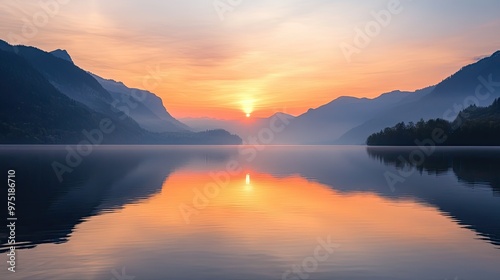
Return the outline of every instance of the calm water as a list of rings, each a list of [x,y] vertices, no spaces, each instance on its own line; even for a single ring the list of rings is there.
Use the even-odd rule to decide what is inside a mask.
[[[79,162],[69,156],[64,147],[0,148],[0,171],[6,179],[9,168],[16,170],[16,240],[18,244],[15,274],[8,272],[5,225],[0,227],[1,279],[136,279],[212,279],[216,280],[305,279],[500,279],[500,149],[440,148],[415,166],[400,159],[410,157],[411,149],[351,147],[260,147],[258,151],[249,148],[225,147],[121,147],[97,148]],[[55,162],[68,166],[60,182],[53,168]],[[1,200],[6,201],[6,186],[2,186]],[[1,220],[6,221],[6,209],[1,211]]]

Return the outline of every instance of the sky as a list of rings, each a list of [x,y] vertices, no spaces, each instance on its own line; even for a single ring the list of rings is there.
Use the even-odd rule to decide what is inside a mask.
[[[0,38],[12,44],[32,45],[47,51],[64,49],[68,51],[77,65],[102,77],[124,82],[127,86],[147,89],[161,97],[168,111],[178,118],[191,117],[210,117],[222,119],[239,119],[250,113],[252,117],[267,117],[278,111],[298,115],[329,102],[340,96],[351,96],[372,98],[393,90],[415,90],[436,84],[461,68],[500,49],[500,1],[496,0],[399,0],[204,0],[61,0],[19,1],[0,0]]]

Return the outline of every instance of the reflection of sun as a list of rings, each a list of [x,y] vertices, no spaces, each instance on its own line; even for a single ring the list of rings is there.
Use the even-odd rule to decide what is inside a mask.
[[[252,191],[253,189],[253,187],[251,183],[250,174],[246,174],[245,183],[246,183],[245,188],[246,191]]]

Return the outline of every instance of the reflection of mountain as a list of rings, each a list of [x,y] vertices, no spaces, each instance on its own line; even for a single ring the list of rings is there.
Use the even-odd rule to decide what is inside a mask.
[[[57,243],[67,241],[75,226],[90,217],[154,195],[160,190],[165,179],[177,169],[185,165],[202,170],[211,170],[216,166],[226,166],[228,159],[236,158],[236,148],[178,148],[101,148],[96,150],[71,173],[64,174],[64,183],[59,183],[51,166],[54,161],[65,162],[67,153],[63,148],[34,148],[5,149],[0,151],[0,170],[15,169],[17,174],[18,217],[23,217],[18,221],[17,238],[28,247],[43,243]],[[495,215],[500,212],[499,182],[500,150],[484,149],[440,149],[420,167],[416,167],[417,172],[391,190],[384,177],[386,171],[397,173],[398,157],[407,155],[410,150],[370,148],[367,156],[365,148],[357,147],[332,148],[328,147],[268,147],[265,152],[259,153],[255,160],[245,165],[246,159],[239,158],[244,170],[252,170],[277,177],[300,176],[310,181],[315,181],[344,193],[370,192],[389,199],[411,199],[433,207],[489,240],[493,244],[500,246],[500,222]],[[3,243],[6,233],[4,227],[0,231],[0,238]],[[1,212],[0,219],[5,219],[5,212]],[[386,164],[381,164],[372,158],[382,160]],[[7,194],[0,194],[0,200]]]
[[[387,182],[384,176],[387,171],[397,173],[397,167],[392,164],[385,165],[369,159],[364,147],[305,147],[301,149],[294,147],[282,147],[268,150],[258,156],[252,164],[257,170],[281,176],[292,176],[297,175],[330,186],[339,191],[348,193],[357,192],[372,192],[384,197],[395,199],[413,199],[435,207],[461,224],[475,231],[480,235],[485,237],[492,243],[500,247],[500,222],[494,213],[500,213],[500,198],[497,191],[499,178],[498,172],[500,164],[500,150],[483,149],[484,153],[473,149],[469,150],[451,149],[436,153],[434,157],[424,163],[426,173],[416,172],[392,189]],[[373,149],[378,150],[378,158],[392,163],[405,150],[393,149],[372,148],[369,153],[372,158],[375,154]],[[492,187],[496,191],[471,191],[470,186],[484,186],[488,188]],[[458,178],[466,184],[458,184],[455,176],[449,173],[452,167]]]
[[[18,188],[16,198],[18,206],[16,214],[18,218],[16,241],[21,243],[20,247],[28,248],[44,243],[58,243],[67,241],[75,226],[90,217],[112,209],[119,208],[126,204],[152,196],[160,190],[165,179],[178,168],[192,161],[201,160],[216,162],[225,161],[230,154],[230,150],[204,151],[174,148],[152,149],[103,148],[96,150],[69,174],[65,174],[64,181],[60,183],[52,168],[52,162],[65,162],[67,153],[64,149],[54,148],[21,148],[0,151],[0,170],[5,171],[11,169],[16,170]],[[0,241],[5,242],[6,232],[3,227],[0,231]],[[2,210],[1,218],[5,221],[5,214]],[[0,251],[5,250],[5,245],[0,245]]]
[[[453,171],[458,180],[473,188],[484,186],[490,187],[497,198],[500,197],[500,175],[498,172],[500,169],[500,149],[439,149],[430,156],[425,158],[424,163],[416,166],[409,161],[410,155],[415,149],[367,148],[369,156],[379,160],[386,165],[393,166],[406,171],[410,168],[418,170],[420,173],[425,172],[438,175],[445,174],[449,171]],[[468,207],[467,202],[460,204],[456,204],[446,199],[440,200],[433,197],[427,197],[424,201],[429,202],[459,221],[459,223],[479,232],[481,235],[490,239],[492,243],[500,246],[500,229],[499,220],[494,211],[485,205],[476,205],[476,208]]]
[[[497,172],[500,170],[500,150],[490,149],[478,150],[458,149],[439,149],[430,156],[425,158],[425,161],[420,165],[413,165],[409,159],[410,153],[416,149],[405,148],[399,149],[367,148],[368,154],[372,157],[381,161],[385,164],[399,167],[400,168],[415,168],[421,172],[425,171],[431,174],[442,174],[452,170],[459,180],[464,182],[473,187],[477,185],[486,185],[491,187],[494,192],[500,195],[500,173]],[[405,161],[400,160],[402,155]]]

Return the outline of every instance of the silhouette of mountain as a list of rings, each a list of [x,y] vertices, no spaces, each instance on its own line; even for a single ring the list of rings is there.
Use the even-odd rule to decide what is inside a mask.
[[[463,68],[437,85],[412,92],[395,91],[384,94],[374,99],[347,97],[340,97],[329,103],[307,112],[297,117],[288,118],[289,122],[285,130],[275,135],[273,144],[364,144],[369,135],[401,121],[408,122],[416,122],[421,119],[444,118],[450,121],[455,118],[460,110],[468,106],[468,102],[474,101],[478,106],[489,106],[500,93],[500,88],[494,78],[500,76],[500,51],[492,55]],[[268,127],[270,118],[264,119],[258,119],[241,125],[240,121],[217,120],[208,118],[184,119],[182,120],[196,130],[201,130],[209,128],[223,128],[239,135],[245,139]],[[478,87],[482,90],[477,94]]]
[[[99,127],[100,120],[104,119],[105,115],[93,111],[82,104],[72,100],[58,91],[37,71],[24,59],[18,55],[0,50],[0,76],[2,80],[0,84],[1,99],[0,104],[0,143],[7,144],[54,143],[77,143],[83,139],[82,130],[91,130]],[[140,135],[139,131],[128,130],[118,125],[117,133],[108,137],[107,141],[113,141],[108,138],[118,134],[127,138],[131,141],[136,141]]]
[[[166,110],[161,99],[151,92],[127,87],[122,83],[110,79],[106,80],[94,74],[86,72],[79,71],[78,75],[81,77],[88,75],[92,76],[111,96],[112,100],[111,105],[107,104],[103,107],[112,108],[118,110],[125,114],[134,120],[143,128],[149,131],[161,133],[164,132],[183,132],[191,130],[186,126],[171,116]],[[93,106],[100,103],[100,100],[96,101],[88,100],[85,96],[85,92],[73,89],[68,90],[72,98],[74,94],[79,94],[75,99],[94,109]],[[67,51],[58,49],[49,53],[54,56],[64,60],[73,64],[73,61]],[[97,89],[104,96],[108,96],[101,89]],[[95,88],[95,84],[90,84],[89,88]],[[56,82],[56,86],[62,83]],[[42,55],[42,51],[37,55]],[[105,101],[108,103],[109,99]]]
[[[194,131],[204,131],[208,129],[224,129],[232,133],[236,133],[242,137],[239,127],[241,127],[241,122],[237,120],[226,120],[207,117],[203,117],[195,118],[188,117],[186,118],[181,118],[180,121],[184,123],[190,127]]]
[[[103,121],[111,128],[113,132],[98,138],[102,144],[240,144],[242,139],[225,131],[208,131],[201,133],[193,133],[179,128],[174,132],[168,132],[156,133],[143,129],[133,118],[116,108],[113,96],[98,83],[95,78],[69,61],[32,47],[19,46],[13,47],[0,40],[0,48],[2,61],[1,70],[4,75],[0,75],[2,91],[0,96],[2,109],[0,144],[58,144],[77,143],[88,138],[83,131],[90,132],[97,129],[101,129]],[[155,115],[145,106],[137,106],[142,109],[132,116]],[[132,106],[127,110],[133,110]],[[169,116],[167,112],[163,114]]]
[[[417,96],[420,97],[430,92],[431,88],[427,88],[416,92],[409,92],[395,91],[383,94],[378,97],[373,99],[348,97],[340,97],[327,104],[315,109],[311,109],[307,112],[293,119],[287,127],[282,133],[278,134],[275,141],[278,143],[293,144],[331,144],[333,140],[338,138],[351,129],[357,126],[397,105],[407,103]]]
[[[121,109],[118,104],[128,104],[126,102],[133,102],[133,108],[126,108],[122,111],[136,121],[140,126],[149,131],[154,132],[171,132],[190,131],[189,127],[171,116],[165,108],[161,99],[154,94],[148,91],[126,87],[123,83],[108,79],[104,79],[94,74],[91,74],[101,85],[105,89],[111,94],[117,105],[117,109]]]
[[[54,56],[72,63],[74,64],[74,63],[71,57],[67,51],[65,50],[58,49],[51,52],[49,53],[52,54]]]
[[[86,72],[77,66],[67,60],[58,58],[51,54],[33,47],[20,46],[16,46],[15,53],[24,58],[58,90],[72,99],[85,105],[95,111],[109,115],[118,115],[112,111],[110,105],[113,101],[111,95],[91,76]],[[14,48],[10,46],[10,51],[14,53]]]
[[[427,120],[434,118],[442,118],[450,121],[454,120],[460,111],[469,106],[473,102],[478,106],[489,106],[496,98],[500,97],[500,51],[490,56],[470,65],[464,67],[456,73],[438,84],[430,93],[415,101],[391,108],[347,132],[336,141],[332,141],[332,143],[343,144],[363,144],[368,136],[383,129],[394,125],[399,122],[416,122],[421,119]]]
[[[278,112],[267,118],[254,118],[242,120],[228,120],[209,118],[184,118],[180,120],[196,131],[201,131],[213,129],[223,129],[238,135],[243,139],[248,141],[249,138],[256,138],[263,129],[270,129],[271,127],[278,126],[280,131],[273,133],[274,137],[278,137],[281,132],[282,134],[281,127],[285,128],[296,117],[285,113]],[[271,144],[279,144],[276,140]]]

